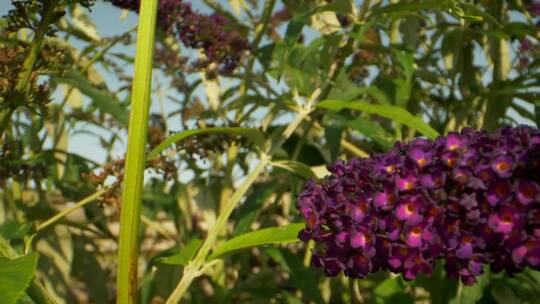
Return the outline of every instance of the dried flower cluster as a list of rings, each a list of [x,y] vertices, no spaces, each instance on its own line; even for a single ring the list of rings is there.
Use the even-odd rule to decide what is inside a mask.
[[[0,180],[7,180],[10,178],[17,178],[17,180],[27,182],[32,180],[36,180],[44,178],[48,175],[48,165],[46,160],[41,157],[32,157],[34,158],[21,157],[24,153],[24,146],[22,141],[16,139],[14,140],[8,137],[4,137],[0,143]]]
[[[209,66],[213,64],[217,65],[219,73],[230,73],[237,67],[245,50],[249,48],[248,42],[236,31],[229,28],[228,20],[224,17],[216,13],[209,15],[201,14],[193,10],[190,3],[186,3],[181,0],[163,0],[159,2],[158,15],[158,21],[160,28],[166,32],[177,35],[182,43],[187,47],[202,50],[206,58],[198,62],[198,66],[205,67]],[[108,0],[114,5],[118,7],[134,11],[139,11],[140,0]]]
[[[44,107],[50,100],[49,86],[45,83],[37,84],[38,73],[44,70],[50,71],[55,69],[56,65],[61,59],[57,51],[49,48],[44,48],[39,55],[38,61],[36,65],[36,71],[31,75],[30,82],[30,86],[28,92],[24,94],[16,90],[18,80],[23,68],[23,62],[27,53],[25,48],[17,46],[18,47],[0,47],[0,110],[5,108],[22,106],[33,107]]]
[[[380,269],[402,274],[408,280],[415,279],[419,273],[431,274],[437,260],[446,260],[445,268],[449,277],[460,278],[466,285],[474,284],[486,264],[496,273],[504,270],[509,274],[520,272],[527,266],[540,270],[540,130],[523,126],[515,128],[504,128],[492,133],[468,129],[433,140],[417,139],[407,144],[399,143],[389,152],[364,159],[354,159],[347,162],[339,161],[329,168],[333,174],[323,179],[321,183],[309,182],[298,198],[298,207],[307,224],[299,236],[303,241],[314,240],[317,245],[312,258],[312,265],[324,268],[327,275],[334,276],[342,271],[350,277],[363,277]]]

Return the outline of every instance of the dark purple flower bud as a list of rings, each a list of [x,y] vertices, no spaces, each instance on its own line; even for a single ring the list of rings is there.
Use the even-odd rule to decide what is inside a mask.
[[[534,49],[534,45],[531,40],[528,39],[528,38],[524,38],[520,40],[520,51],[523,52],[529,52],[533,50]]]
[[[505,271],[510,274],[520,272],[526,267],[540,270],[540,174],[540,130],[524,126],[515,128],[504,128],[492,133],[467,129],[432,141],[420,139],[408,143],[399,143],[386,154],[375,155],[370,158],[346,162],[340,161],[331,166],[332,175],[325,177],[321,183],[310,182],[299,196],[298,207],[307,227],[298,235],[303,241],[312,240],[322,246],[316,246],[312,262],[314,266],[324,268],[327,275],[333,276],[342,271],[348,276],[361,277],[378,270],[388,270],[403,274],[405,279],[412,280],[420,273],[431,274],[436,261],[446,260],[445,268],[449,277],[459,279],[466,284],[474,284],[486,265],[490,265],[493,271]]]
[[[405,279],[410,280],[414,280],[419,273],[423,273],[427,275],[431,275],[433,271],[432,265],[426,261],[419,251],[418,253],[409,255],[409,256],[405,261],[403,266],[404,270],[403,274]]]
[[[533,16],[540,16],[540,3],[536,2],[533,1],[528,7],[528,9],[529,13]]]
[[[421,185],[427,188],[428,189],[433,189],[442,187],[445,183],[446,179],[446,174],[443,170],[438,168],[431,172],[426,173],[421,176]]]
[[[456,256],[459,258],[464,259],[468,259],[472,258],[473,254],[474,247],[473,246],[474,237],[470,235],[463,235],[460,240],[460,245],[459,243],[458,248],[456,251]]]
[[[373,198],[374,205],[379,209],[384,210],[389,210],[393,208],[397,200],[397,194],[395,190],[392,186],[386,185],[382,191],[376,192]]]
[[[507,181],[501,180],[497,180],[492,183],[489,188],[486,196],[488,201],[490,205],[494,206],[498,204],[498,203],[507,199],[511,194],[511,188]]]
[[[466,210],[470,210],[478,206],[478,203],[476,197],[476,193],[471,193],[473,194],[464,194],[459,202]]]
[[[525,180],[520,180],[516,181],[514,185],[514,190],[516,194],[517,198],[522,205],[527,205],[533,202],[540,202],[540,188],[536,182]]]

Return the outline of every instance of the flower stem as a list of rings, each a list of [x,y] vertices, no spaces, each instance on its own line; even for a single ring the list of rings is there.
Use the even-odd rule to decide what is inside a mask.
[[[110,190],[110,188],[105,188],[94,193],[86,197],[78,202],[70,208],[64,210],[55,215],[43,222],[37,225],[36,229],[38,232],[46,228],[62,218],[63,217],[80,208],[94,201]]]
[[[270,159],[267,155],[263,154],[260,161],[257,165],[230,199],[230,202],[225,207],[223,211],[219,216],[214,225],[210,230],[207,237],[194,258],[185,268],[182,278],[166,302],[166,304],[178,303],[185,293],[193,280],[200,275],[200,271],[204,266],[206,258],[217,239],[220,232],[224,230],[230,215],[233,211],[238,203],[268,163]]]
[[[0,112],[0,138],[2,138],[3,132],[7,129],[12,116],[16,109],[16,107],[24,101],[25,97],[29,90],[29,85],[34,67],[36,62],[46,34],[53,17],[56,6],[56,2],[54,1],[48,6],[38,27],[34,33],[34,38],[31,43],[30,48],[22,66],[22,70],[18,78],[18,81],[15,87],[15,91],[21,100],[16,100],[16,102],[12,103],[5,109]]]
[[[255,38],[251,46],[256,51],[262,39],[268,28],[270,19],[276,2],[276,0],[268,0],[265,4],[262,17],[261,23],[257,26]],[[255,61],[257,57],[252,55],[247,65],[246,71],[240,86],[240,94],[241,98],[244,98],[247,92],[248,88],[248,84],[251,79],[251,76]]]
[[[119,241],[117,289],[117,303],[136,303],[137,292],[138,237],[139,233],[141,198],[143,186],[145,163],[145,151],[147,136],[147,130],[151,92],[152,61],[153,57],[158,0],[142,0],[139,12],[138,32],[135,63],[135,72],[132,87],[132,93],[131,110],[128,131],[128,140],[125,171],[125,178],[123,186]]]
[[[210,251],[214,246],[220,233],[225,230],[228,219],[242,198],[264,169],[266,165],[270,163],[272,154],[275,153],[288,137],[290,137],[302,121],[312,112],[315,101],[319,96],[321,90],[317,88],[307,101],[306,105],[302,107],[296,117],[287,127],[280,138],[271,145],[268,145],[268,152],[261,154],[260,160],[257,165],[246,178],[242,184],[231,197],[229,202],[217,218],[216,222],[210,229],[207,237],[193,259],[184,269],[183,275],[180,281],[172,293],[167,300],[165,304],[174,304],[179,302],[187,291],[193,280],[202,274],[207,265],[206,259]]]

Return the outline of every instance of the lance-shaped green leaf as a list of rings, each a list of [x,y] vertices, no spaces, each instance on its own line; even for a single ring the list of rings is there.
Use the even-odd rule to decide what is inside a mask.
[[[16,302],[21,297],[33,278],[37,265],[38,254],[34,253],[14,259],[0,258],[0,303],[5,304],[11,304]]]
[[[451,1],[447,0],[434,0],[430,1],[424,1],[402,2],[392,3],[384,6],[372,9],[371,17],[376,17],[382,14],[403,13],[412,13],[428,9],[447,9],[452,7]]]
[[[119,122],[126,126],[128,123],[128,113],[125,108],[123,108],[119,101],[110,93],[104,90],[95,87],[81,74],[75,71],[71,71],[68,76],[63,78],[59,77],[52,77],[53,81],[69,85],[76,88],[91,99],[94,106],[103,112],[111,115]]]
[[[191,136],[197,135],[219,133],[226,134],[239,135],[245,137],[257,145],[262,145],[264,142],[264,136],[259,130],[250,128],[232,127],[217,127],[215,128],[206,128],[194,130],[188,130],[181,132],[175,134],[169,137],[150,152],[147,156],[147,160],[153,159],[163,151],[175,143],[187,138]]]
[[[267,228],[252,232],[240,235],[229,240],[222,244],[210,255],[209,260],[215,259],[234,252],[244,249],[269,244],[283,244],[297,242],[298,240],[298,232],[305,227],[305,223],[297,223],[279,227]]]
[[[281,168],[296,174],[306,179],[317,179],[316,175],[311,168],[307,165],[303,163],[297,161],[287,160],[283,160],[279,161],[271,162],[271,165],[275,167]]]
[[[319,103],[316,107],[337,111],[344,109],[351,109],[361,111],[370,114],[375,114],[385,118],[387,118],[416,130],[428,137],[433,139],[440,135],[437,131],[419,118],[413,115],[401,107],[389,105],[384,105],[372,104],[362,101],[356,101],[348,102],[336,100],[326,100]]]

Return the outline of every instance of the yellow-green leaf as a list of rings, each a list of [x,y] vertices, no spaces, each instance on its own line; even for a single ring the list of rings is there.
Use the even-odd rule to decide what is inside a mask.
[[[270,244],[283,244],[297,242],[298,240],[298,232],[305,227],[305,223],[296,223],[280,227],[267,228],[256,231],[243,234],[229,240],[222,244],[213,252],[209,258],[211,260],[243,249]]]
[[[334,111],[339,111],[346,108],[361,111],[370,114],[375,114],[385,118],[387,118],[416,130],[428,137],[432,139],[441,135],[438,132],[420,118],[413,115],[403,108],[397,106],[372,104],[364,101],[353,101],[349,102],[336,100],[326,100],[319,103],[316,107],[328,109]]]

